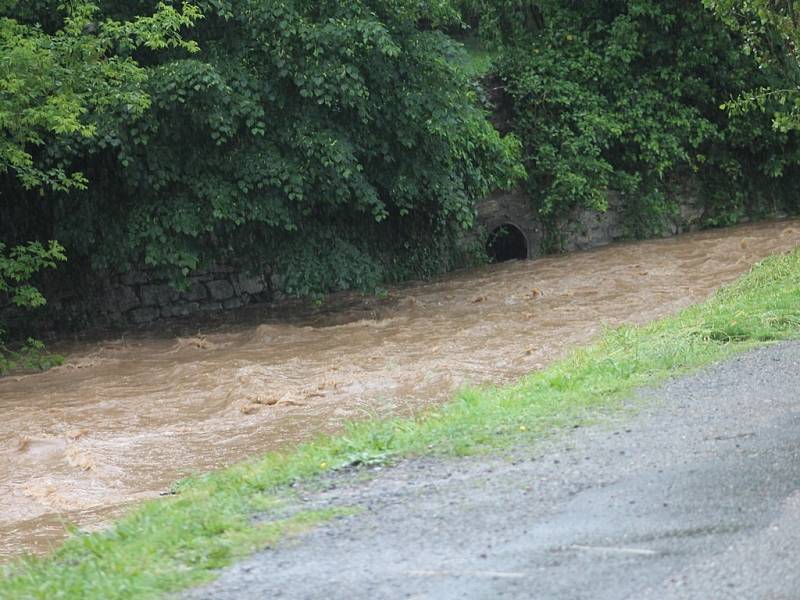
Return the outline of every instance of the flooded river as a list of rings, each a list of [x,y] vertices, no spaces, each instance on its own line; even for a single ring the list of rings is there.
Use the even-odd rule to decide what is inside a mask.
[[[175,325],[173,329],[131,333],[103,342],[68,345],[66,364],[47,373],[0,378],[0,562],[20,553],[45,551],[61,542],[67,522],[88,528],[100,526],[133,502],[155,497],[186,474],[222,467],[262,451],[280,448],[338,428],[348,420],[407,412],[447,399],[460,383],[508,382],[593,339],[604,324],[643,323],[703,300],[724,283],[733,280],[761,258],[800,245],[800,222],[780,221],[647,242],[620,244],[592,251],[499,265],[457,273],[436,281],[393,288],[385,299],[344,294],[314,309],[299,303],[249,308],[212,322]]]

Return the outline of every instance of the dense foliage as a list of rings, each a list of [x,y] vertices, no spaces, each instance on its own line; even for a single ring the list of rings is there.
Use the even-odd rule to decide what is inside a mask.
[[[713,9],[728,26],[741,33],[744,51],[751,55],[764,67],[780,74],[780,80],[767,86],[747,90],[725,107],[732,111],[744,113],[757,109],[768,110],[774,114],[774,124],[777,129],[785,131],[800,129],[800,4],[794,0],[705,0],[705,4]]]
[[[306,295],[348,288],[374,289],[381,281],[426,276],[455,266],[457,235],[473,224],[475,201],[522,178],[534,206],[548,223],[554,248],[561,227],[579,208],[605,208],[610,188],[622,197],[630,236],[657,233],[677,206],[675,192],[686,180],[701,188],[707,224],[726,224],[747,216],[798,208],[791,182],[798,174],[796,21],[793,2],[710,0],[681,0],[558,1],[554,0],[321,0],[194,0],[190,3],[124,0],[0,0],[0,262],[0,301],[33,306],[43,301],[27,279],[68,256],[74,268],[118,272],[144,265],[179,280],[194,269],[221,262],[258,273],[271,268],[284,292]],[[763,111],[749,111],[740,100],[753,90]],[[502,90],[500,97],[474,80],[489,65],[486,81]],[[499,130],[513,133],[503,137],[487,117],[493,101]],[[467,34],[472,60],[460,42]]]
[[[94,138],[96,131],[94,120],[105,114],[124,112],[137,116],[148,108],[150,102],[142,87],[145,77],[142,69],[121,50],[180,48],[190,51],[197,50],[195,44],[181,40],[180,30],[198,17],[197,10],[186,4],[181,11],[159,3],[152,14],[127,21],[104,20],[97,23],[98,9],[88,2],[75,2],[65,6],[56,24],[51,17],[60,14],[53,3],[0,0],[0,132],[0,308],[4,301],[20,307],[33,308],[43,305],[47,300],[29,280],[40,270],[54,267],[66,259],[63,246],[55,240],[44,243],[37,240],[39,234],[50,233],[45,223],[37,222],[31,231],[27,226],[37,209],[53,202],[53,195],[86,188],[86,178],[59,147],[68,147],[77,140]],[[3,330],[0,322],[0,373],[12,359],[21,359],[40,346],[30,341],[23,351],[10,354],[3,344]]]
[[[7,193],[13,203],[4,216],[31,227],[14,234],[52,237],[64,244],[70,257],[88,257],[95,268],[118,270],[141,264],[163,269],[177,278],[208,263],[224,262],[258,271],[266,264],[281,270],[286,292],[308,294],[352,287],[372,288],[384,278],[426,274],[448,267],[448,259],[433,242],[472,225],[475,200],[521,175],[517,145],[512,138],[502,139],[475,100],[473,87],[454,59],[460,48],[435,26],[456,16],[446,2],[421,4],[410,0],[349,2],[224,0],[194,2],[204,17],[183,34],[200,52],[154,52],[116,43],[113,52],[136,72],[124,77],[140,96],[108,106],[97,102],[79,121],[91,134],[78,129],[51,141],[34,159],[41,172],[62,169],[81,173],[90,183],[87,189],[70,189],[31,208],[32,196],[12,187]],[[135,23],[152,2],[106,2],[96,18]],[[41,1],[38,15],[50,14],[58,2]]]
[[[744,216],[798,208],[791,181],[797,175],[800,152],[796,136],[772,129],[769,114],[726,112],[720,106],[748,89],[775,85],[783,81],[783,72],[762,66],[743,47],[743,40],[695,0],[629,0],[577,2],[508,0],[499,3],[480,0],[464,0],[467,17],[486,42],[496,47],[495,71],[507,94],[512,128],[524,142],[529,177],[525,186],[539,213],[553,225],[550,229],[556,244],[560,225],[578,208],[605,208],[608,188],[622,193],[630,236],[645,236],[660,231],[665,216],[678,209],[674,193],[689,176],[701,186],[708,224],[732,223]]]

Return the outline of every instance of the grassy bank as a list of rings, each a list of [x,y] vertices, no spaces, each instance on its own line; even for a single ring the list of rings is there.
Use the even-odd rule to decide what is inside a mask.
[[[569,357],[508,387],[462,390],[451,403],[417,418],[361,423],[351,426],[345,434],[308,443],[287,454],[271,454],[227,470],[180,483],[175,497],[146,504],[105,533],[74,536],[56,554],[44,559],[32,559],[7,568],[0,586],[0,598],[110,598],[153,597],[209,579],[213,569],[229,564],[231,559],[340,514],[330,511],[307,513],[254,525],[251,516],[277,506],[293,481],[316,476],[326,471],[353,465],[382,463],[419,454],[461,455],[533,440],[561,425],[573,423],[598,409],[615,406],[631,390],[713,362],[758,344],[800,336],[800,251],[769,259],[703,304],[644,327],[630,327],[609,331],[593,346],[573,352]]]

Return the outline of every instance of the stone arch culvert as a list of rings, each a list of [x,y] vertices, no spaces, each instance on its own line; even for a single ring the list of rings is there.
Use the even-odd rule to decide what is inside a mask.
[[[509,260],[534,258],[540,254],[542,236],[541,225],[536,221],[534,213],[527,198],[520,191],[509,193],[498,193],[479,203],[477,208],[479,229],[485,237],[486,252],[494,262],[504,262]]]

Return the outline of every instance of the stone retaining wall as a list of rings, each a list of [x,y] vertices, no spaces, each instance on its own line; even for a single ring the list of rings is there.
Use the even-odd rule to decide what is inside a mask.
[[[517,189],[509,192],[496,193],[478,204],[478,227],[468,241],[474,241],[478,236],[489,234],[502,225],[513,225],[525,235],[528,245],[528,257],[532,258],[541,255],[543,243],[546,237],[545,227],[531,208],[528,198],[522,190]],[[623,220],[625,198],[616,192],[608,192],[608,210],[601,212],[583,209],[575,211],[558,229],[563,251],[584,250],[609,244],[626,236]],[[703,218],[703,205],[690,181],[674,191],[679,209],[675,215],[665,218],[660,235],[664,237],[679,234],[698,228]]]
[[[106,304],[107,312],[119,315],[122,321],[134,324],[148,323],[160,319],[238,308],[247,304],[254,300],[265,301],[271,297],[268,281],[264,275],[255,277],[238,274],[229,269],[219,268],[207,272],[190,276],[188,287],[180,292],[164,281],[158,282],[150,281],[146,273],[139,272],[125,275],[119,284],[111,288]]]
[[[160,320],[238,308],[253,302],[268,302],[273,296],[269,272],[253,276],[240,273],[229,267],[219,266],[190,275],[186,289],[177,290],[168,281],[147,270],[140,270],[112,276],[98,276],[87,273],[72,280],[55,272],[39,286],[48,299],[47,307],[27,312],[11,306],[0,308],[0,320],[11,332],[36,330],[44,333],[75,330],[93,326],[123,326],[148,324]]]
[[[267,302],[280,297],[279,279],[268,270],[255,276],[242,274],[229,267],[219,266],[190,275],[187,289],[176,290],[166,280],[157,278],[151,271],[141,270],[113,276],[99,276],[86,269],[77,269],[83,280],[74,280],[64,268],[49,273],[40,288],[48,299],[47,308],[33,311],[23,311],[14,307],[0,307],[0,322],[13,333],[64,331],[72,331],[94,326],[119,326],[142,325],[166,319],[237,308],[253,302]],[[490,196],[478,205],[478,227],[464,239],[465,245],[475,242],[498,227],[509,224],[516,226],[526,237],[529,258],[540,256],[545,235],[544,227],[531,209],[527,197],[519,190]],[[559,230],[564,251],[581,250],[608,244],[625,236],[622,220],[625,199],[618,194],[609,193],[609,210],[602,213],[586,210],[576,211]],[[702,204],[689,182],[675,191],[680,211],[665,221],[661,236],[673,235],[696,228],[703,219]]]

